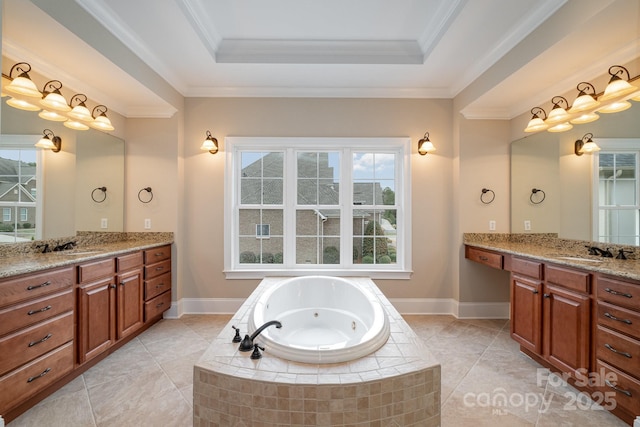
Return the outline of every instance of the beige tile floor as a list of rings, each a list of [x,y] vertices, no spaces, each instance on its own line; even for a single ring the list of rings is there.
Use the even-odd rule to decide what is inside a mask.
[[[507,320],[457,320],[450,316],[416,316],[404,317],[442,363],[442,427],[478,426],[625,426],[620,420],[580,397],[572,387],[563,385],[557,377],[547,377],[539,365],[520,353],[516,344],[509,337]],[[213,337],[217,336],[231,317],[220,315],[187,315],[178,320],[163,320],[11,423],[8,427],[37,426],[57,427],[102,426],[192,426],[192,367]],[[506,398],[507,406],[491,406],[491,401],[502,397]]]

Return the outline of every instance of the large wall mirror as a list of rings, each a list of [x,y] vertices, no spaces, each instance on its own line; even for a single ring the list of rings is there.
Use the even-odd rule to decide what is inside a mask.
[[[2,219],[5,229],[13,228],[14,233],[6,233],[0,243],[38,239],[51,239],[75,235],[77,231],[124,231],[124,141],[111,135],[92,129],[85,131],[77,131],[66,128],[60,123],[43,120],[34,112],[23,111],[7,106],[3,100],[0,128],[0,152],[4,152],[6,158],[12,155],[5,149],[21,144],[27,149],[19,163],[25,172],[25,181],[30,180],[28,165],[33,165],[36,157],[32,157],[27,152],[38,141],[44,129],[51,129],[54,134],[62,138],[62,151],[55,153],[50,150],[42,150],[37,156],[41,180],[35,190],[35,185],[14,185],[7,196],[24,195],[19,204],[11,204],[11,197],[0,200]],[[39,212],[32,212],[29,197],[37,201]]]
[[[597,206],[598,200],[593,200],[594,187],[602,184],[601,179],[609,178],[605,169],[594,173],[594,155],[585,154],[578,157],[574,151],[575,141],[581,139],[586,133],[593,133],[595,142],[599,139],[607,140],[607,147],[615,146],[616,140],[623,141],[628,145],[629,140],[640,138],[640,103],[634,102],[632,107],[626,111],[610,114],[600,114],[601,119],[588,124],[576,125],[569,131],[562,133],[539,132],[513,142],[511,146],[511,232],[516,233],[557,233],[562,238],[584,240],[598,240],[594,235],[594,221],[598,221],[599,216]],[[638,216],[637,208],[634,213],[634,217]],[[635,198],[639,194],[636,187]]]

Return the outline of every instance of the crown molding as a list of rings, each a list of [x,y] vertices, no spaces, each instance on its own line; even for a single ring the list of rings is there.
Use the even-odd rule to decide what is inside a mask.
[[[433,50],[467,3],[469,0],[449,0],[451,1],[439,3],[439,7],[432,16],[432,18],[427,25],[425,29],[417,41],[420,47],[422,54],[424,63]]]

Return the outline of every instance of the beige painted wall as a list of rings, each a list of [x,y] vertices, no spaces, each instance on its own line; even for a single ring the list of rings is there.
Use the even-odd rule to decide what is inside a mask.
[[[223,271],[224,156],[201,151],[199,147],[208,129],[220,142],[220,149],[224,152],[224,137],[229,136],[385,137],[408,136],[412,141],[412,154],[413,276],[411,280],[381,280],[377,282],[386,295],[393,298],[444,298],[453,296],[451,263],[452,243],[450,233],[453,219],[450,214],[452,186],[451,100],[383,99],[302,99],[192,98],[185,101],[184,199],[184,245],[177,250],[184,252],[184,275],[180,278],[185,298],[240,298],[248,296],[257,284],[258,280],[226,280]],[[417,154],[417,141],[427,130],[438,150],[424,157]]]
[[[458,277],[459,289],[458,302],[509,302],[509,285],[508,274],[470,261],[464,258],[464,247],[462,243],[462,233],[474,232],[481,233],[489,233],[489,220],[496,220],[496,233],[508,233],[510,229],[510,182],[509,125],[508,121],[490,120],[466,120],[460,117],[459,122],[460,142],[459,155],[458,228],[451,238],[456,245],[451,257],[459,260],[458,268],[453,271]],[[484,205],[480,200],[481,188],[489,188],[495,192],[495,201]]]

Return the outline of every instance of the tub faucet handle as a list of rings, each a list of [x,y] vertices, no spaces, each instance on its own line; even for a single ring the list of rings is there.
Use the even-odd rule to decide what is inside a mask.
[[[232,340],[232,342],[237,343],[242,341],[242,339],[240,335],[240,329],[232,325],[232,327],[235,331],[235,335]]]
[[[262,358],[262,353],[261,355],[260,350],[264,351],[265,349],[265,348],[258,345],[259,344],[254,344],[254,349],[250,357],[252,359],[258,359]]]

